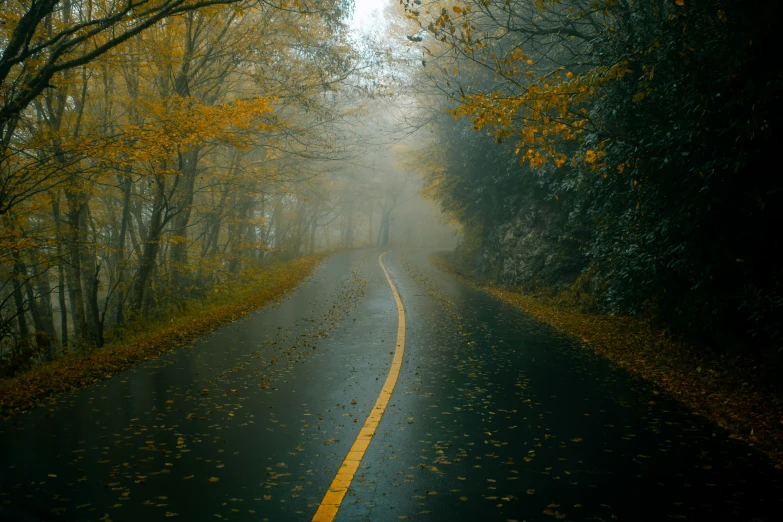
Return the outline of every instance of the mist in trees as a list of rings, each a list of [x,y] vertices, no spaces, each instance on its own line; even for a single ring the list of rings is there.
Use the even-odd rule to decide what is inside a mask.
[[[141,1],[108,6],[72,0],[65,2],[4,3],[0,33],[2,111],[0,115],[0,353],[5,375],[72,350],[89,350],[133,333],[158,317],[206,304],[215,294],[229,294],[248,272],[293,258],[343,248],[368,246],[450,244],[452,230],[438,223],[437,207],[419,198],[420,178],[399,161],[406,139],[394,131],[390,52],[378,38],[353,34],[347,26],[354,3],[342,0],[326,2]]]
[[[663,332],[672,330],[721,352],[752,354],[778,368],[783,299],[780,268],[781,182],[774,166],[781,111],[781,66],[774,22],[781,7],[772,1],[752,6],[732,1],[671,0],[646,2],[573,0],[426,2],[404,0],[399,11],[408,35],[411,87],[419,120],[431,137],[420,153],[428,193],[463,230],[459,251],[464,268],[492,282],[532,292],[566,292],[584,313],[644,315]]]
[[[374,19],[350,0],[274,2],[219,0],[143,0],[115,5],[37,0],[5,3],[0,17],[0,349],[6,374],[70,350],[91,349],[125,336],[159,317],[199,306],[241,284],[244,275],[287,260],[340,248],[406,246],[445,250],[455,246],[464,268],[490,282],[530,291],[566,292],[584,313],[643,315],[664,331],[674,330],[722,349],[739,346],[756,355],[777,359],[783,302],[779,262],[782,188],[774,170],[781,83],[773,21],[781,8],[770,1],[752,8],[735,1],[676,0],[633,2],[623,0],[381,1]]]

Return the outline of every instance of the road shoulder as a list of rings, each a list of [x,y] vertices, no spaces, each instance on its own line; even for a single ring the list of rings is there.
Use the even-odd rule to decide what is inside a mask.
[[[0,419],[6,420],[20,413],[42,406],[62,395],[90,386],[173,350],[191,345],[206,334],[253,312],[289,294],[316,271],[326,256],[316,255],[276,264],[263,271],[263,275],[234,294],[229,302],[222,299],[217,299],[203,307],[175,317],[166,317],[146,324],[143,331],[127,339],[110,343],[99,349],[71,352],[53,361],[41,364],[16,376],[0,381]]]
[[[545,304],[536,298],[505,288],[487,284],[463,273],[442,255],[433,254],[431,261],[439,270],[480,291],[523,311],[538,320],[567,335],[595,354],[607,358],[614,364],[658,386],[664,392],[727,431],[730,438],[743,441],[767,454],[778,469],[783,469],[783,401],[771,390],[754,382],[754,375],[737,361],[709,355],[652,328],[640,318],[631,317],[587,315]]]

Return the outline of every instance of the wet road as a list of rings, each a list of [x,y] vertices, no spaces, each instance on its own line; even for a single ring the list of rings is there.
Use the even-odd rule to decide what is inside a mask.
[[[391,252],[383,260],[404,304],[407,326],[404,358],[395,390],[337,515],[336,521],[449,520],[778,520],[783,510],[783,475],[749,447],[736,442],[651,387],[585,351],[516,310],[471,289],[432,268],[425,252]],[[314,277],[281,303],[250,315],[208,335],[194,347],[178,351],[0,425],[0,517],[4,520],[291,520],[311,520],[377,398],[393,360],[398,320],[397,306],[378,261],[379,251],[349,251],[332,257]]]

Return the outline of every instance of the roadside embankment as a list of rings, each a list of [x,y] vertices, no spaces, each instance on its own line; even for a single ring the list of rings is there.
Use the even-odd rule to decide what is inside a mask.
[[[174,312],[143,323],[143,328],[135,327],[134,332],[99,349],[83,349],[68,353],[53,361],[40,364],[27,371],[0,381],[0,418],[4,419],[47,403],[63,393],[72,392],[113,376],[172,350],[189,345],[213,330],[252,312],[286,295],[316,270],[325,255],[316,255],[278,263],[246,272],[241,283],[237,282],[231,289],[214,295],[202,305],[193,304],[184,312]]]
[[[500,299],[579,341],[582,345],[630,372],[655,384],[668,394],[729,432],[729,437],[744,441],[769,455],[778,469],[783,469],[783,398],[757,380],[753,366],[745,361],[700,350],[652,327],[649,322],[640,317],[590,315],[559,306],[556,299],[542,299],[513,290],[489,284],[470,275],[452,262],[448,255],[434,254],[431,261],[439,268],[478,290]]]

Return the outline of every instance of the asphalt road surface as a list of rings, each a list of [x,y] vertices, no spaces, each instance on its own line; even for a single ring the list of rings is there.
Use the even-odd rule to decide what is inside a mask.
[[[336,513],[336,521],[460,520],[545,521],[782,520],[783,475],[761,456],[643,382],[614,367],[513,308],[469,288],[430,266],[427,252],[390,252],[382,260],[405,308],[404,354],[381,418],[376,411],[374,428]],[[359,250],[336,254],[307,282],[282,302],[240,319],[208,335],[191,348],[179,350],[0,425],[0,517],[4,520],[102,520],[275,521],[312,520],[330,490],[385,386],[396,355],[400,311],[375,250]]]

